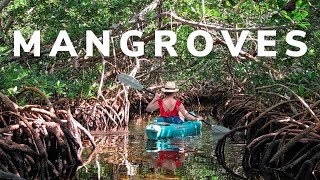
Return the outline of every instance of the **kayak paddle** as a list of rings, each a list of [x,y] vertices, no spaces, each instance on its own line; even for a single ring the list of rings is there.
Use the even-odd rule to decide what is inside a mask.
[[[129,86],[135,89],[139,90],[143,90],[152,94],[155,95],[155,93],[150,90],[145,88],[142,84],[140,84],[138,80],[131,76],[123,73],[122,73],[118,75],[118,80],[122,83],[127,86]]]
[[[213,132],[221,134],[222,133],[227,133],[231,130],[227,128],[222,126],[217,125],[213,125],[204,120],[201,120],[201,121],[210,126],[211,126],[211,128]],[[196,115],[189,113],[191,115],[195,117],[197,117]]]
[[[150,93],[154,95],[155,95],[155,93],[148,89],[143,86],[138,80],[131,76],[123,73],[122,73],[118,75],[118,80],[122,83],[127,86],[129,86],[140,91],[142,90]],[[212,125],[206,121],[204,120],[200,120],[211,127],[211,129],[216,133],[227,133],[231,130],[222,126],[216,125]],[[197,117],[197,116],[189,112],[189,114],[195,117]]]

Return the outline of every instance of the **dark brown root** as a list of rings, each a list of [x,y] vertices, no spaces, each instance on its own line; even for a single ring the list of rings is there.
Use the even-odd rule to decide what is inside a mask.
[[[224,145],[227,138],[232,139],[235,134],[240,133],[245,135],[246,146],[242,163],[247,176],[252,178],[251,172],[257,172],[260,174],[267,169],[280,172],[296,179],[300,179],[304,178],[314,179],[314,174],[319,167],[320,157],[319,159],[320,129],[319,100],[313,101],[319,97],[317,93],[312,93],[316,96],[311,96],[307,99],[303,99],[288,87],[280,84],[258,88],[254,97],[251,95],[241,95],[243,96],[234,95],[231,100],[225,101],[223,118],[221,120],[224,125],[233,129],[219,140],[216,149],[216,154],[220,163],[225,167]],[[282,95],[286,92],[293,95],[290,97]],[[272,91],[265,91],[269,88],[273,88]],[[274,96],[270,97],[271,93]]]
[[[86,136],[90,139],[94,149],[95,145],[94,140],[90,133],[78,122],[74,119],[69,106],[69,102],[64,101],[67,105],[67,110],[60,109],[56,110],[54,106],[42,91],[33,87],[26,87],[23,92],[31,91],[40,95],[45,101],[48,106],[31,105],[20,107],[0,92],[0,169],[0,179],[22,179],[22,177],[28,179],[48,179],[54,177],[58,178],[62,176],[61,171],[72,166],[77,166],[82,164],[79,152],[81,152],[82,146],[81,137]]]

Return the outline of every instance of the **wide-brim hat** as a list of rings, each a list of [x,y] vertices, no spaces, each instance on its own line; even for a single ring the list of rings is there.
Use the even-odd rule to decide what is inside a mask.
[[[163,92],[176,92],[180,90],[176,88],[176,86],[175,82],[169,81],[168,82],[167,81],[163,89],[162,87],[161,90]]]

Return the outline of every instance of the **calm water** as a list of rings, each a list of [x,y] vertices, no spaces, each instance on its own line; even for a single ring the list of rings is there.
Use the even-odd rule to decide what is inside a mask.
[[[202,134],[194,137],[177,138],[159,141],[148,141],[145,135],[144,128],[147,123],[141,123],[139,124],[131,124],[127,131],[121,131],[110,133],[98,133],[95,136],[98,146],[94,153],[87,149],[83,152],[84,159],[88,159],[85,165],[78,170],[75,179],[137,179],[218,179],[233,179],[222,167],[217,164],[214,152],[218,137],[213,134],[210,129],[204,124],[202,130]],[[231,166],[234,171],[241,173],[241,159],[242,145],[229,142],[226,147],[227,158],[232,164]]]

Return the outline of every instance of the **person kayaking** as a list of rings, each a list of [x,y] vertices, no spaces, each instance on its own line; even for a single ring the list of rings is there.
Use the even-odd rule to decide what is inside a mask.
[[[177,100],[174,98],[176,93],[180,90],[176,88],[176,84],[172,81],[167,81],[163,89],[162,87],[161,90],[164,93],[165,97],[161,99],[161,94],[157,93],[155,95],[153,99],[148,105],[146,109],[146,111],[151,112],[156,111],[154,110],[160,109],[160,117],[158,118],[158,122],[161,121],[161,122],[174,123],[179,124],[184,122],[183,117],[182,119],[179,115],[180,112],[186,120],[200,120],[204,119],[201,116],[195,117],[189,114],[180,100]]]

